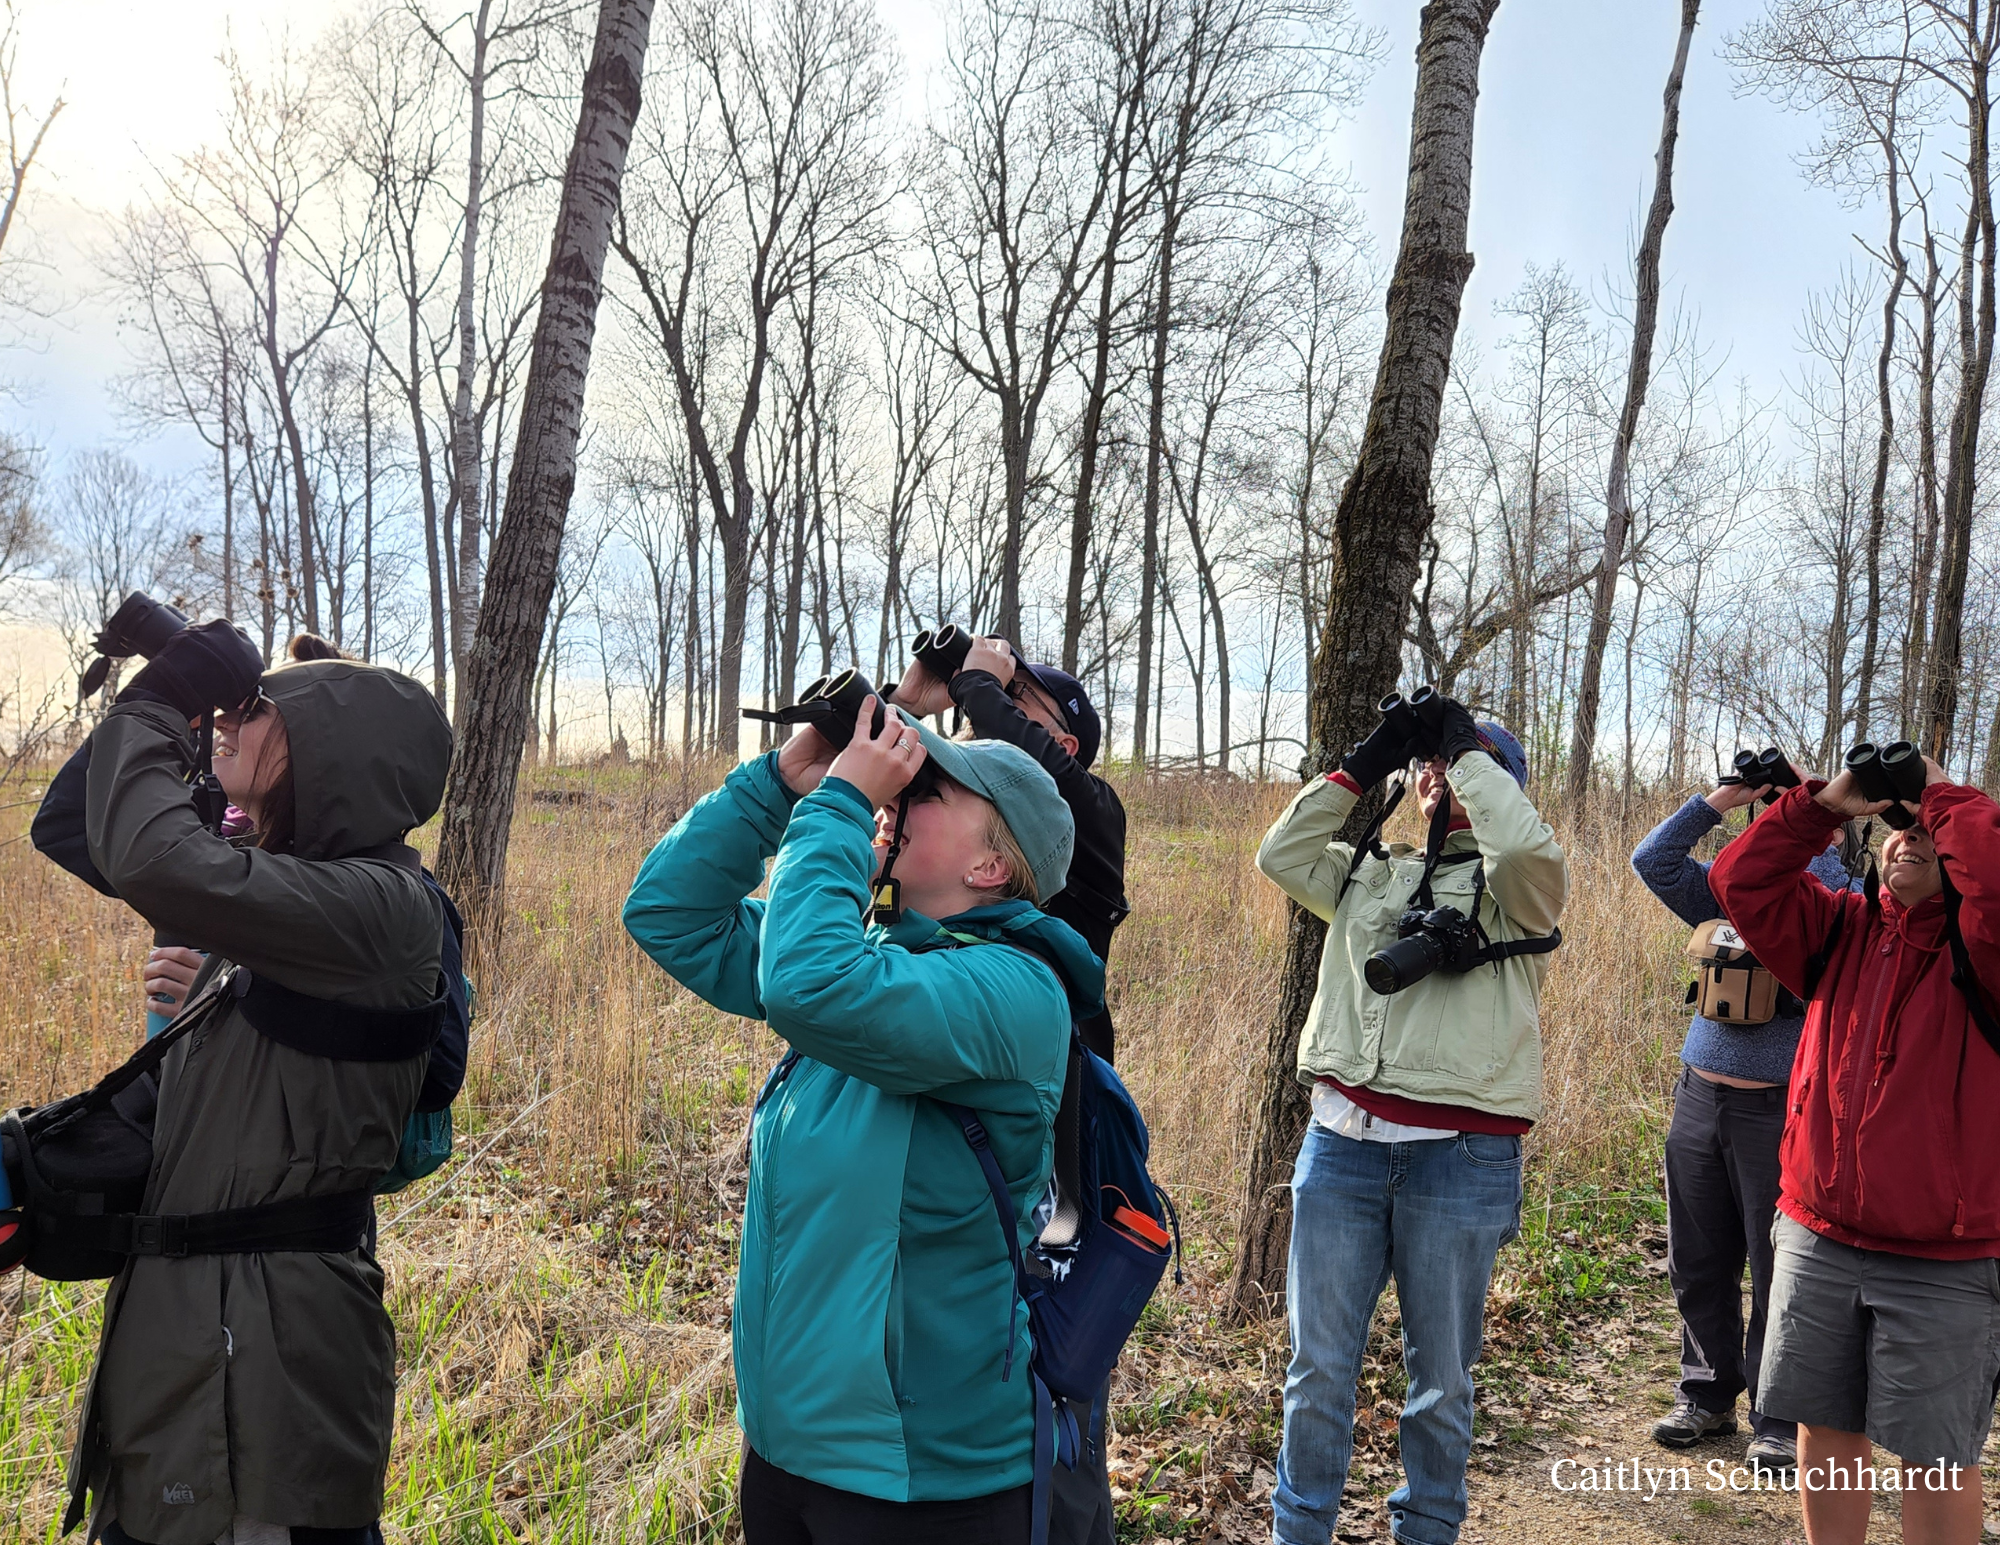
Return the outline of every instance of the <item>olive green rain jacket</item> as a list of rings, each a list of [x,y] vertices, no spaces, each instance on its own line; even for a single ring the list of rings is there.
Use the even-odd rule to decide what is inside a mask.
[[[107,1289],[101,1346],[70,1466],[70,1486],[93,1492],[90,1539],[113,1518],[132,1537],[161,1545],[209,1545],[240,1515],[278,1525],[349,1529],[374,1523],[380,1512],[394,1417],[394,1337],[376,1259],[359,1251],[133,1258]],[[275,669],[262,679],[288,730],[297,814],[293,854],[235,847],[201,827],[184,781],[195,751],[186,723],[160,703],[120,704],[94,732],[87,793],[89,855],[120,896],[145,918],[211,950],[205,976],[232,962],[312,997],[373,1009],[420,1008],[438,993],[442,915],[402,837],[435,813],[449,763],[451,731],[433,698],[409,678],[355,662],[318,661]],[[393,1165],[428,1056],[378,1064],[314,1056],[264,1038],[229,999],[225,1007],[168,1053],[162,1072],[146,1213],[195,1214],[372,1187]]]

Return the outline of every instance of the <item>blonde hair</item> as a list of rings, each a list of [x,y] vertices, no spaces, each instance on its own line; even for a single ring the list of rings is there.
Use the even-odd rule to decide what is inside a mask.
[[[994,889],[994,900],[1026,900],[1039,907],[1041,898],[1033,870],[1019,844],[997,808],[988,801],[989,813],[984,839],[1005,861],[1009,871],[1007,881]]]

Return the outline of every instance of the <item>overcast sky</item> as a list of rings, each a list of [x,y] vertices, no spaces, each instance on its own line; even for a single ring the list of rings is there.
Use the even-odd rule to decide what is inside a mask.
[[[69,104],[51,132],[30,217],[67,309],[39,329],[38,347],[0,349],[0,375],[22,395],[13,413],[53,455],[125,434],[106,386],[126,360],[115,313],[82,297],[94,284],[89,255],[106,214],[145,194],[149,167],[198,146],[216,125],[222,78],[214,59],[230,34],[250,54],[287,29],[308,42],[328,7],[278,0],[23,0],[22,87],[34,107],[61,90]],[[1486,51],[1479,108],[1470,245],[1477,261],[1464,314],[1471,333],[1494,337],[1493,302],[1518,284],[1524,263],[1562,261],[1602,299],[1629,289],[1630,254],[1650,187],[1663,83],[1678,20],[1678,0],[1503,0]],[[1852,232],[1876,223],[1803,182],[1791,157],[1811,139],[1810,125],[1755,98],[1738,100],[1718,50],[1723,34],[1756,14],[1758,0],[1709,0],[1688,70],[1676,177],[1676,210],[1664,253],[1668,293],[1700,316],[1704,337],[1768,401],[1796,364],[1796,321],[1807,296],[1859,255]],[[1388,49],[1355,116],[1338,130],[1333,151],[1351,170],[1384,260],[1395,251],[1407,150],[1419,0],[1356,0],[1362,19],[1388,33]],[[884,13],[906,52],[911,109],[920,110],[926,69],[939,50],[942,32],[929,0],[886,0]],[[157,442],[140,452],[164,467],[183,466],[190,449]]]

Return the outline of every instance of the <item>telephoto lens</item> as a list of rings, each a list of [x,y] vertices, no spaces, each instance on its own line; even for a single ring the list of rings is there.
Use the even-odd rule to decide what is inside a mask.
[[[1847,753],[1845,764],[1865,799],[1872,801],[1888,800],[1894,801],[1904,797],[1884,763],[1884,750],[1871,742],[1861,742]],[[1915,825],[1916,817],[1899,803],[1891,803],[1881,814],[1881,819],[1893,829],[1906,830]],[[1910,746],[1908,742],[1898,742],[1885,749],[1892,751]],[[1921,759],[1915,763],[1921,773]]]

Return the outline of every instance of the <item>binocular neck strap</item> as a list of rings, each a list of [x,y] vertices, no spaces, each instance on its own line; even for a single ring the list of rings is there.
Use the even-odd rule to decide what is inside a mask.
[[[1398,807],[1406,791],[1406,784],[1399,778],[1355,845],[1353,857],[1335,899],[1333,908],[1337,909],[1364,858],[1371,856],[1386,861],[1389,855],[1380,845],[1379,836],[1387,821]]]
[[[879,874],[875,881],[870,915],[872,921],[891,927],[902,918],[900,882],[893,877],[894,866],[906,842],[906,822],[911,800],[907,789],[899,796],[893,834]]]
[[[1432,880],[1441,863],[1444,845],[1448,837],[1451,817],[1451,800],[1448,790],[1439,800],[1430,818],[1425,850],[1424,868],[1414,899],[1426,912],[1433,908]],[[1473,919],[1477,920],[1477,897],[1475,896]],[[1483,865],[1479,882],[1483,890]]]

